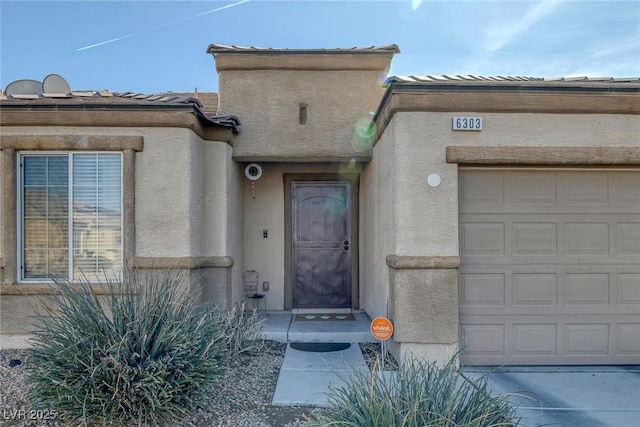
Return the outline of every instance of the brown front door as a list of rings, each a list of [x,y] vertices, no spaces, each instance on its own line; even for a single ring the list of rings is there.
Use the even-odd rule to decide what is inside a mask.
[[[341,181],[292,181],[292,188],[292,294],[294,308],[351,308],[351,232],[350,183]]]

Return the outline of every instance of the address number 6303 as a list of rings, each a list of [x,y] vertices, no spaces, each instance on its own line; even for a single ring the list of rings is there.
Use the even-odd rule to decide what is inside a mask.
[[[478,131],[482,130],[483,121],[482,117],[453,117],[452,122],[452,129],[455,131]]]

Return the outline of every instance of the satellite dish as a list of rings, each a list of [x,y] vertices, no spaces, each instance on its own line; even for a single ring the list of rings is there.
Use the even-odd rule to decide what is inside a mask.
[[[5,92],[5,96],[16,95],[38,95],[42,94],[43,90],[43,86],[41,82],[33,80],[25,79],[23,80],[18,80],[11,83],[6,87]]]
[[[66,94],[71,92],[70,86],[64,78],[59,75],[55,74],[50,74],[44,78],[42,85],[43,93],[62,94]]]

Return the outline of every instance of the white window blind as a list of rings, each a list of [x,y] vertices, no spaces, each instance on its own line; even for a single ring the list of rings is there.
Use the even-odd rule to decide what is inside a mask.
[[[104,273],[120,276],[122,266],[122,174],[121,155],[109,153],[69,153],[65,154],[21,154],[22,173],[21,188],[22,203],[21,252],[22,280],[47,279],[54,276],[77,280],[85,277],[92,282],[104,277]]]

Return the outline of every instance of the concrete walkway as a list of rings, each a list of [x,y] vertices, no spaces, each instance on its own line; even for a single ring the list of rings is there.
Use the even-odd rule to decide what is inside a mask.
[[[585,427],[640,427],[640,367],[615,366],[611,367],[517,367],[505,368],[491,372],[474,368],[463,368],[463,375],[470,378],[489,374],[489,388],[496,394],[510,394],[509,400],[518,405],[518,413],[522,418],[522,426],[527,427],[549,426],[562,427],[568,426]]]
[[[338,387],[343,385],[348,378],[349,369],[369,371],[358,344],[354,343],[347,349],[340,351],[320,353],[302,351],[296,350],[288,346],[286,350],[285,357],[276,386],[272,404],[276,406],[327,406],[327,394],[330,386]]]
[[[300,351],[287,346],[283,364],[281,368],[273,400],[273,405],[280,406],[308,405],[313,406],[326,406],[329,386],[342,386],[348,377],[349,369],[361,369],[368,370],[360,349],[358,343],[375,341],[369,330],[370,318],[364,313],[357,313],[354,320],[295,321],[295,315],[270,313],[266,316],[263,332],[263,338],[285,343],[299,342],[314,343],[352,343],[350,347],[342,351],[319,353]]]

